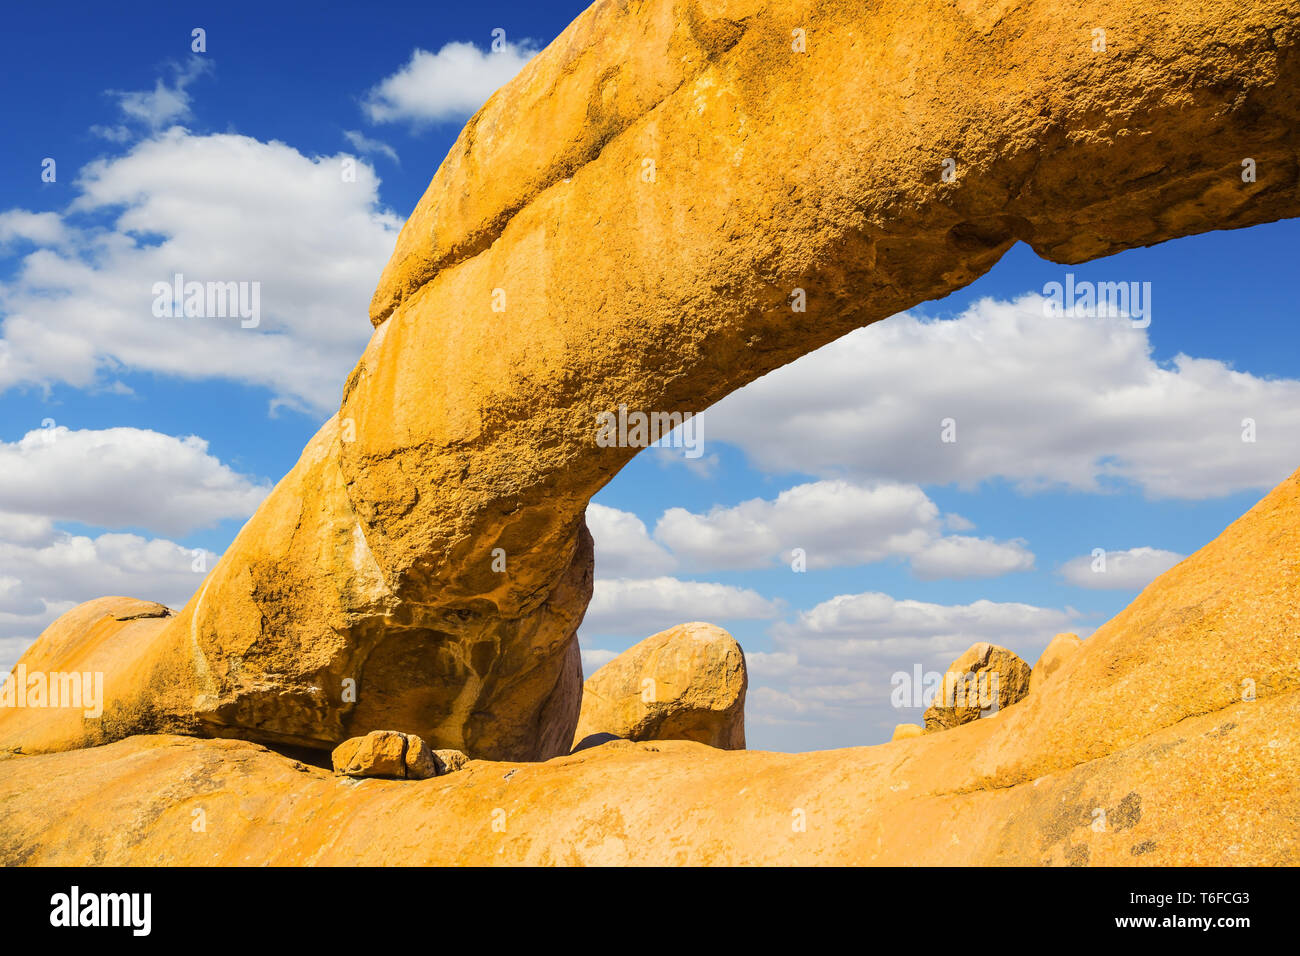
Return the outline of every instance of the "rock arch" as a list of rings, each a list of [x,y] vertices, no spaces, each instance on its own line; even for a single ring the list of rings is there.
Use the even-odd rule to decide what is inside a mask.
[[[637,451],[596,446],[596,415],[615,408],[698,413],[732,390],[856,328],[960,288],[988,270],[1018,240],[1054,262],[1073,263],[1201,231],[1247,226],[1298,214],[1297,131],[1300,127],[1300,7],[1290,0],[1249,4],[1113,2],[759,2],[755,0],[602,0],[589,9],[470,120],[402,232],[372,301],[373,338],[346,385],[340,405],[181,613],[162,624],[129,669],[152,677],[117,687],[125,710],[151,713],[149,726],[321,747],[372,729],[397,729],[483,757],[538,760],[567,750],[577,717],[581,675],[575,635],[591,591],[591,542],[582,521],[586,503]],[[805,290],[807,312],[790,310],[794,289]],[[1240,176],[1247,157],[1258,169],[1254,183]],[[494,549],[504,550],[507,571],[493,570]],[[1106,30],[1105,50],[1094,49],[1093,28]],[[790,41],[796,28],[807,36],[802,53]],[[339,689],[355,680],[355,701]]]

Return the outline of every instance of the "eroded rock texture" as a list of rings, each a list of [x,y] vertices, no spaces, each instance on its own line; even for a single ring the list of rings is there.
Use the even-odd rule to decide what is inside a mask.
[[[1024,698],[1029,692],[1032,669],[1019,656],[1005,648],[986,642],[977,642],[951,663],[944,675],[943,684],[935,700],[923,715],[926,730],[930,732],[945,730],[980,718],[993,716]]]
[[[155,727],[159,719],[158,703],[168,694],[167,679],[170,673],[183,680],[189,671],[181,662],[169,672],[159,658],[159,637],[174,612],[158,603],[125,597],[103,597],[84,603],[61,615],[19,659],[0,694],[0,751],[19,749],[29,753],[92,746]],[[29,700],[38,682],[42,688],[41,701]],[[170,729],[190,730],[178,717]],[[134,702],[124,707],[122,700]]]
[[[710,624],[695,622],[679,625],[644,639],[597,670],[584,684],[580,715],[574,739],[575,746],[594,734],[610,734],[629,741],[685,739],[727,750],[745,749],[744,705],[748,682],[744,652],[729,632]]]
[[[331,752],[331,763],[335,773],[352,777],[421,780],[431,778],[448,771],[444,760],[439,756],[457,754],[463,763],[464,756],[455,751],[433,751],[419,736],[390,731],[372,731],[364,736],[347,739]]]
[[[739,386],[853,329],[969,284],[1019,239],[1053,262],[1072,263],[1192,233],[1250,225],[1298,214],[1296,131],[1300,126],[1299,8],[1294,0],[1172,2],[834,2],[734,0],[607,1],[589,8],[469,122],[403,231],[373,300],[374,337],[346,386],[339,410],[256,514],[187,607],[161,630],[149,655],[166,680],[142,681],[126,706],[162,713],[154,729],[198,724],[207,733],[325,747],[372,729],[398,729],[479,757],[531,759],[565,752],[573,736],[582,674],[574,635],[589,596],[592,553],[582,520],[587,501],[637,450],[596,445],[595,417],[622,404],[639,411],[698,412]],[[1256,182],[1242,182],[1245,158],[1255,160]],[[1094,28],[1106,30],[1105,52],[1094,49]]]

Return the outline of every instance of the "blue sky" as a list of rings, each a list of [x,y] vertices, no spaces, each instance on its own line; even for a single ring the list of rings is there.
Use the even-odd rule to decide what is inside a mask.
[[[702,417],[706,454],[691,461],[670,448],[644,452],[598,495],[589,519],[597,539],[597,593],[582,632],[587,671],[662,626],[702,618],[732,630],[751,660],[750,746],[796,750],[881,742],[895,723],[920,717],[889,705],[891,673],[940,668],[976,639],[1006,644],[1031,662],[1059,629],[1086,635],[1127,604],[1162,567],[1204,544],[1300,464],[1300,378],[1293,269],[1300,225],[1290,222],[1199,236],[1070,268],[1043,262],[1022,245],[971,287],[849,336],[729,397]],[[157,3],[14,8],[0,42],[7,83],[0,176],[0,666],[7,668],[57,613],[107,592],[184,603],[207,567],[327,416],[370,331],[365,307],[401,225],[472,110],[583,8],[583,4],[386,5],[384,16],[353,4],[317,4],[310,13],[267,2],[225,4],[196,13]],[[262,283],[261,323],[155,318],[151,284],[174,273]],[[1142,329],[1125,317],[1046,315],[1041,293],[1069,273],[1078,281],[1151,283],[1151,323]],[[792,548],[806,551],[808,571],[791,570]],[[954,418],[957,441],[941,442],[941,421]],[[206,52],[191,52],[194,27],[206,30]],[[1107,550],[1107,572],[1092,571],[1093,549]],[[45,159],[55,160],[55,182],[41,181]],[[1245,418],[1256,422],[1255,441],[1241,440]],[[338,174],[348,160],[357,162],[354,183]],[[504,30],[505,48],[492,53],[493,30]]]

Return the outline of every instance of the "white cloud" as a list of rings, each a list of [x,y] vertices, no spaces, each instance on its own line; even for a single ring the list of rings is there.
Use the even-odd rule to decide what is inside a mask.
[[[154,131],[191,117],[191,102],[188,87],[198,76],[211,71],[211,61],[202,56],[192,55],[184,65],[171,65],[173,80],[169,83],[160,77],[156,82],[154,89],[146,91],[109,91],[109,95],[117,100],[118,106],[127,120],[141,124]],[[93,131],[111,140],[121,141],[121,127],[109,128],[95,127]]]
[[[693,514],[680,507],[667,510],[656,526],[655,537],[692,565],[736,569],[768,567],[780,560],[789,561],[792,548],[804,548],[810,568],[873,562],[895,554],[914,552],[922,547],[938,520],[938,508],[918,487],[892,484],[862,487],[843,481],[826,481],[799,485],[781,492],[775,500],[753,499],[732,507],[715,507],[706,514]]]
[[[786,677],[798,666],[798,659],[795,654],[787,652],[773,652],[751,651],[746,653],[746,661],[748,673],[751,679],[768,679],[776,677]]]
[[[943,605],[912,600],[900,600],[877,591],[837,596],[799,614],[795,622],[778,624],[773,633],[781,648],[797,653],[802,664],[813,662],[834,666],[849,665],[874,657],[901,655],[915,656],[921,663],[942,659],[943,664],[973,643],[986,640],[1004,646],[1049,637],[1065,628],[1071,618],[1070,613],[1019,603],[1002,603],[980,600],[964,605]]]
[[[959,535],[940,538],[932,541],[910,559],[911,568],[917,577],[928,580],[991,577],[1034,569],[1034,555],[1026,548],[1024,540],[999,541]]]
[[[1153,361],[1146,331],[1123,319],[1046,315],[1042,297],[1030,294],[1013,302],[979,301],[954,320],[921,321],[905,313],[857,331],[745,387],[703,413],[710,438],[740,444],[754,464],[771,473],[799,472],[821,476],[969,485],[1000,475],[1029,490],[1051,485],[1094,492],[1117,480],[1136,482],[1150,497],[1208,498],[1245,490],[1270,488],[1295,470],[1295,436],[1300,433],[1300,380],[1259,378],[1215,360],[1178,356],[1168,367]],[[956,421],[956,442],[941,442],[941,422],[949,417]],[[1257,441],[1243,442],[1243,421],[1255,420]]]
[[[716,476],[721,466],[721,460],[717,454],[702,454],[695,458],[688,457],[683,447],[672,447],[664,445],[650,447],[645,454],[652,454],[654,462],[662,469],[669,470],[680,467],[684,468],[696,478],[702,480],[709,480]],[[702,446],[702,438],[693,440],[700,441]]]
[[[925,537],[925,528],[935,522],[939,509],[915,486],[886,485],[874,488],[859,488],[844,482],[819,482],[786,489],[775,500],[753,499],[733,507],[715,507],[702,516],[677,507],[667,510],[656,526],[656,537],[693,565],[737,569],[766,567],[781,559],[789,560],[791,549],[801,546],[808,554],[809,566],[820,567],[875,561],[904,550],[915,550]]]
[[[859,565],[897,557],[910,559],[914,572],[922,578],[964,578],[993,576],[1032,568],[1034,559],[1022,541],[1000,542],[963,536],[942,536],[946,521],[933,501],[918,486],[881,482],[861,485],[837,479],[797,485],[778,494],[775,499],[753,499],[732,507],[715,507],[705,514],[696,514],[679,507],[667,510],[655,527],[654,538],[688,567],[704,570],[763,568],[790,561],[795,548],[804,550],[809,569]],[[970,524],[958,518],[958,526]]]
[[[965,517],[955,513],[949,513],[944,516],[944,523],[946,528],[950,530],[959,532],[972,530],[976,527],[974,523]]]
[[[434,53],[417,48],[406,65],[377,84],[365,97],[362,107],[370,121],[375,123],[405,121],[417,125],[446,120],[463,119],[471,115],[499,88],[515,76],[538,51],[531,43],[507,43],[497,52],[483,52],[469,42],[450,42]]]
[[[136,138],[137,134],[123,123],[114,125],[94,125],[89,128],[91,133],[112,143],[119,144],[124,144]]]
[[[1146,547],[1138,547],[1133,549],[1106,551],[1101,555],[1080,556],[1070,560],[1061,567],[1060,572],[1069,583],[1082,588],[1099,589],[1139,590],[1163,573],[1184,559],[1185,555],[1170,551]]]
[[[60,219],[68,248],[40,247],[26,256],[15,279],[0,285],[0,313],[5,316],[0,347],[0,391],[21,384],[92,386],[106,373],[126,368],[192,379],[226,379],[272,390],[276,400],[320,414],[336,409],[344,381],[372,331],[366,314],[375,279],[391,252],[402,220],[380,207],[374,170],[350,156],[308,158],[285,144],[228,134],[197,136],[177,127],[136,145],[127,155],[88,164],[78,181],[79,195]],[[259,282],[262,318],[258,328],[242,328],[239,319],[154,317],[154,283],[169,282],[177,272],[190,281]],[[343,181],[343,161],[355,164],[356,182]]]
[[[38,515],[16,514],[0,511],[0,542],[24,545],[34,545],[49,540],[53,533],[53,523],[49,518]]]
[[[681,623],[700,620],[724,626],[727,620],[759,620],[775,618],[780,612],[780,605],[749,589],[715,583],[690,581],[669,577],[659,577],[650,579],[600,579],[595,582],[593,596],[582,625],[583,635],[631,635],[645,637]]]
[[[676,562],[665,549],[649,537],[645,524],[634,514],[593,502],[587,507],[586,520],[594,539],[596,572],[601,578],[640,577],[659,574],[673,570]]]
[[[781,691],[769,686],[758,686],[749,688],[746,697],[745,718],[747,726],[779,724],[804,724],[811,725],[815,721],[807,719],[814,709],[810,704],[787,692]],[[747,654],[747,663],[751,656]]]
[[[382,155],[396,163],[401,164],[398,155],[393,147],[382,141],[368,137],[359,131],[353,130],[344,131],[344,137],[360,155]]]
[[[35,213],[25,210],[15,209],[0,213],[0,246],[19,240],[24,240],[46,245],[60,245],[66,238],[61,218],[55,213]]]
[[[178,438],[147,430],[123,427],[100,430],[70,430],[64,426],[33,430],[14,443],[0,441],[0,512],[7,512],[9,523],[29,522],[25,530],[0,523],[0,538],[8,529],[15,540],[28,540],[43,520],[72,521],[103,528],[141,528],[168,534],[183,534],[231,518],[247,519],[271,488],[235,471],[207,452],[208,442],[195,436]]]
[[[618,656],[617,652],[611,650],[591,648],[584,648],[580,650],[584,676],[589,677],[611,660]]]

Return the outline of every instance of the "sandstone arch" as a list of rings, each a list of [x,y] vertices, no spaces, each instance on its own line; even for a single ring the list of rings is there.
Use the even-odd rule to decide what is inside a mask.
[[[144,729],[176,729],[322,747],[373,729],[398,729],[480,757],[537,759],[563,752],[573,735],[581,677],[575,634],[591,590],[591,544],[582,522],[586,502],[636,451],[595,445],[595,415],[615,407],[698,412],[739,386],[853,329],[961,287],[986,271],[1018,240],[1055,262],[1072,263],[1196,232],[1265,222],[1299,213],[1296,130],[1300,128],[1300,7],[1292,0],[1150,4],[1143,2],[758,2],[752,0],[597,2],[471,119],[403,231],[371,305],[375,334],[344,389],[339,414],[323,427],[186,607],[131,666],[154,671],[150,687],[123,689],[123,699],[147,696],[158,719]],[[807,313],[791,313],[786,300],[796,286],[807,291]],[[791,50],[791,29],[806,30],[807,53]],[[1241,161],[1255,159],[1258,181],[1242,182]],[[1107,51],[1092,50],[1092,28],[1107,30]],[[940,178],[944,159],[956,159],[956,181]],[[339,695],[345,679],[359,685],[355,703]],[[492,551],[507,554],[507,573],[492,570]],[[496,289],[505,290],[505,312],[492,311]]]

